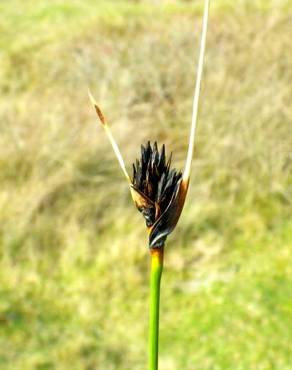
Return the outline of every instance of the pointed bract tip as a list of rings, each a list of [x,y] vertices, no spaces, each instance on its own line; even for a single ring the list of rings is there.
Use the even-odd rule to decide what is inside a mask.
[[[102,125],[104,125],[106,124],[106,120],[103,114],[96,101],[91,93],[89,89],[88,90],[88,95],[91,102],[94,107],[97,114],[99,118]]]

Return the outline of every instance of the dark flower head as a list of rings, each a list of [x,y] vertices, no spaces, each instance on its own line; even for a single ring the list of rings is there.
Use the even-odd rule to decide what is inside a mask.
[[[178,217],[169,217],[171,212],[173,216],[178,213],[178,206],[177,202],[182,179],[182,173],[170,168],[171,164],[171,157],[166,161],[165,147],[164,144],[159,152],[156,141],[152,147],[149,141],[146,146],[141,145],[141,157],[133,166],[133,176],[131,180],[131,190],[132,196],[137,207],[144,217],[146,221],[146,226],[150,229],[149,242],[150,248],[159,248],[163,246],[168,234],[172,231],[176,224]]]
[[[146,146],[147,147],[141,146],[141,160],[136,160],[136,164],[133,164],[133,172],[132,183],[133,187],[145,200],[147,205],[143,204],[137,204],[137,208],[143,215],[146,221],[147,227],[151,227],[155,222],[156,219],[164,212],[171,200],[174,192],[176,192],[177,188],[182,176],[181,172],[178,172],[174,169],[170,170],[171,160],[171,156],[168,161],[166,161],[165,150],[165,146],[163,145],[159,153],[156,141],[152,147],[149,141]]]

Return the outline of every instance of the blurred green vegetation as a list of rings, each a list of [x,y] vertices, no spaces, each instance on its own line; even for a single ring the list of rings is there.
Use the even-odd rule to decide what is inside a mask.
[[[0,370],[98,369],[143,370],[147,364],[148,262],[147,237],[141,215],[134,209],[126,184],[102,129],[98,126],[87,96],[87,87],[90,86],[108,118],[128,165],[138,156],[140,144],[149,139],[167,143],[168,151],[173,151],[175,165],[182,169],[186,152],[201,21],[201,2],[103,1],[11,0],[0,3],[0,257]],[[161,370],[291,370],[292,270],[292,174],[292,117],[291,94],[292,68],[291,41],[292,1],[217,0],[212,6],[195,157],[191,187],[180,223],[168,240],[162,288],[161,327]]]

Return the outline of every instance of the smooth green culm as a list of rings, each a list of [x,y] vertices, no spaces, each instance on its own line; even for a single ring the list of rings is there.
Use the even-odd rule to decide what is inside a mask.
[[[160,294],[160,289],[161,277],[163,269],[163,248],[159,249],[152,249],[151,252],[150,284],[150,306],[149,329],[149,370],[158,370],[158,360],[159,338],[159,316]]]

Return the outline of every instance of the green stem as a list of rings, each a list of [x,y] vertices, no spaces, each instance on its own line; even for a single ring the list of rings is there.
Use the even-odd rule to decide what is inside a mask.
[[[159,249],[151,249],[151,259],[150,282],[150,319],[149,326],[149,370],[158,370],[158,357],[159,335],[159,314],[160,292],[160,287],[161,277],[163,269],[163,248]]]

